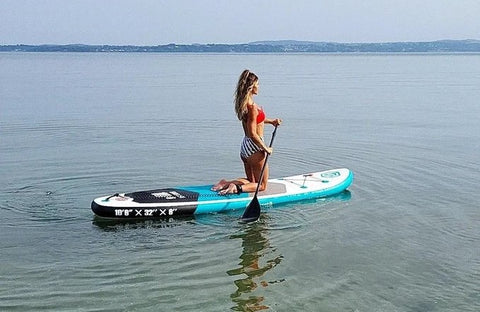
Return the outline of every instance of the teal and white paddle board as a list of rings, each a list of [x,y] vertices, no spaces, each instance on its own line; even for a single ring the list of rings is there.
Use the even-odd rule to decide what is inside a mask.
[[[98,216],[108,218],[156,218],[213,213],[246,208],[253,198],[254,193],[247,193],[220,195],[211,190],[212,185],[193,186],[158,189],[128,193],[119,193],[94,199],[91,205],[92,211]],[[325,197],[337,194],[347,189],[353,181],[353,173],[348,169],[342,168],[269,180],[266,190],[258,193],[257,197],[261,206],[270,206],[297,201]]]

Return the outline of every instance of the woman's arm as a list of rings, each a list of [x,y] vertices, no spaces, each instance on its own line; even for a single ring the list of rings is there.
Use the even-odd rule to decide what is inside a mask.
[[[282,119],[277,118],[275,119],[265,119],[264,123],[275,125],[273,126],[278,126],[282,123]]]

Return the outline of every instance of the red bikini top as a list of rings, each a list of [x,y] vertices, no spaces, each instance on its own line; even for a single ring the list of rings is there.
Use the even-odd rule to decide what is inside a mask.
[[[258,108],[257,111],[258,111],[257,120],[256,119],[257,124],[262,123],[266,118],[266,116],[262,108]]]

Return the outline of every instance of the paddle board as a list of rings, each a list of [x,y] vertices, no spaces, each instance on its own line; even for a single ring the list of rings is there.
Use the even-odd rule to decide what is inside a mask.
[[[94,199],[91,204],[92,211],[98,216],[108,218],[158,218],[213,213],[246,208],[253,198],[254,193],[246,193],[223,195],[211,190],[212,184],[202,186],[192,186],[173,188],[166,188],[126,193],[119,193]],[[353,173],[348,169],[342,168],[269,180],[266,190],[258,193],[257,197],[261,206],[271,206],[285,203],[329,196],[340,193],[349,187],[353,180]]]

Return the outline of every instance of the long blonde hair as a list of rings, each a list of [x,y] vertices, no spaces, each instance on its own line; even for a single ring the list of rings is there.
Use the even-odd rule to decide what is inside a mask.
[[[239,120],[243,120],[247,112],[248,97],[249,93],[253,88],[255,83],[258,81],[258,77],[252,72],[247,69],[242,72],[239,78],[236,89],[234,102],[235,106],[235,111]]]

